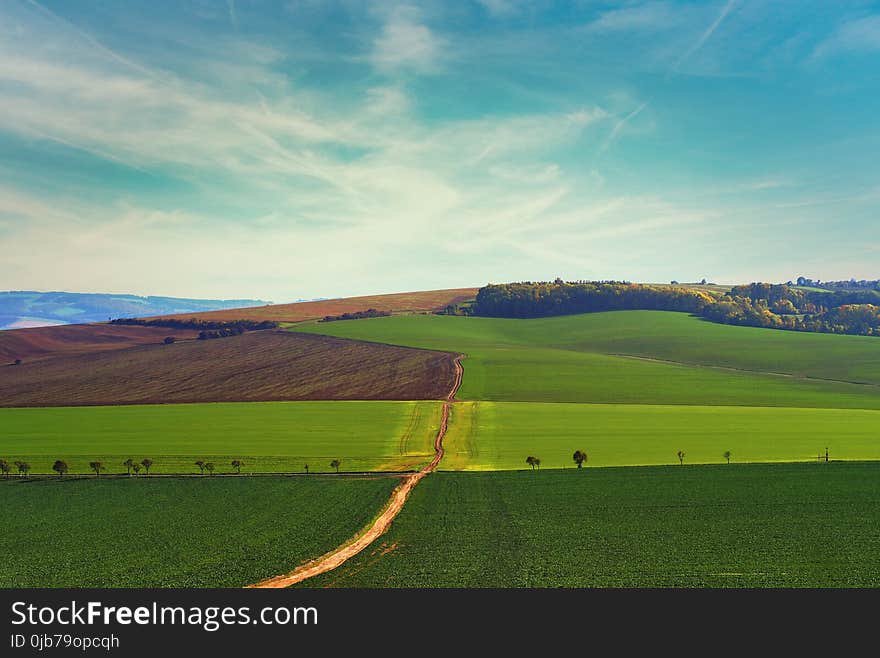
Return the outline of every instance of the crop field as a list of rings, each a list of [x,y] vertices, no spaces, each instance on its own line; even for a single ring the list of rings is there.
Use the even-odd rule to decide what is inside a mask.
[[[329,461],[340,458],[342,471],[385,470],[412,470],[430,461],[442,404],[438,402],[325,401],[321,402],[279,402],[0,409],[0,459],[28,461],[35,473],[49,473],[56,458],[66,460],[72,473],[89,473],[89,461],[101,460],[109,473],[125,472],[123,460],[150,458],[154,463],[150,472],[157,474],[198,472],[195,459],[214,462],[218,473],[232,473],[231,459],[241,459],[246,463],[242,472],[303,472],[306,463],[312,472],[331,471]]]
[[[0,377],[6,376],[6,371],[18,366],[5,366],[18,358],[27,363],[34,360],[60,355],[84,354],[123,349],[138,345],[161,343],[166,336],[174,336],[180,339],[195,338],[198,332],[192,330],[101,324],[81,324],[43,327],[0,331]]]
[[[223,339],[179,341],[170,345],[158,344],[72,356],[60,356],[0,369],[0,406],[36,406],[292,400],[362,400],[377,399],[394,400],[439,399],[446,395],[455,377],[452,354],[265,329]]]
[[[722,453],[730,450],[732,463],[813,460],[828,447],[831,458],[847,460],[880,459],[880,411],[803,408],[622,405],[547,403],[460,402],[453,406],[449,430],[444,442],[446,453],[440,468],[450,470],[528,469],[524,459],[529,455],[541,458],[541,468],[575,468],[572,455],[576,449],[587,452],[589,466],[656,465],[678,464],[677,451],[684,450],[685,464],[708,463],[726,463]]]
[[[626,311],[526,320],[431,316],[404,316],[335,323],[298,325],[295,330],[387,343],[466,353],[465,375],[459,398],[473,400],[650,404],[727,405],[880,409],[880,340],[870,337],[811,334],[713,324],[681,313],[649,311]]]
[[[833,463],[827,464],[773,464],[589,469],[561,471],[433,474],[417,487],[390,531],[373,546],[334,571],[307,582],[304,586],[377,587],[797,587],[880,586],[880,492],[880,463]]]
[[[319,319],[329,315],[338,315],[349,312],[363,311],[373,308],[377,310],[398,313],[429,312],[442,309],[451,304],[456,304],[476,297],[477,288],[452,289],[389,294],[271,305],[238,309],[172,315],[162,317],[189,318],[198,318],[204,320],[272,320],[282,322],[296,322]]]
[[[66,480],[0,481],[4,528],[0,536],[0,552],[5,566],[0,577],[0,587],[239,587],[288,570],[300,563],[321,555],[356,534],[384,505],[398,478],[360,479],[317,477],[126,479],[120,480],[72,479]]]
[[[50,404],[74,397],[83,405],[114,400],[115,406],[0,408],[0,459],[30,461],[34,473],[49,473],[54,459],[64,459],[80,475],[97,459],[118,475],[126,458],[153,460],[152,474],[198,474],[197,459],[214,462],[218,474],[230,474],[232,458],[244,461],[243,472],[329,472],[331,459],[341,459],[343,471],[415,470],[430,462],[445,394],[453,379],[453,353],[464,353],[464,379],[450,413],[440,470],[423,478],[383,537],[337,569],[304,582],[307,587],[674,586],[880,586],[880,494],[880,341],[871,338],[787,332],[712,324],[681,313],[628,311],[530,320],[489,319],[415,314],[341,322],[297,324],[284,331],[254,332],[235,338],[133,347],[108,354],[62,356],[16,367],[0,386],[3,404]],[[77,510],[91,506],[103,514],[98,532],[125,512],[149,520],[137,538],[149,548],[140,557],[124,536],[100,545],[108,578],[130,585],[234,585],[285,571],[340,544],[363,527],[383,505],[396,479],[382,478],[351,507],[352,490],[299,490],[323,482],[361,482],[360,477],[273,477],[103,478],[89,477],[1,482],[3,493],[38,492],[10,510],[40,540],[64,509],[55,492],[74,491],[74,511],[61,548],[74,557],[64,562],[51,546],[28,556],[25,535],[3,539],[34,584],[108,584],[99,568],[82,563],[78,551],[93,530]],[[205,396],[310,396],[327,400],[174,404],[117,404],[184,400],[196,391]],[[167,533],[142,506],[165,504],[163,495],[178,503]],[[175,539],[202,504],[212,507],[191,538]],[[231,512],[250,532],[223,537]],[[42,497],[51,502],[46,513],[17,509]],[[586,468],[576,469],[571,454],[579,448],[589,454]],[[219,556],[228,545],[236,566],[227,569]],[[404,400],[349,400],[337,398],[386,395]],[[524,461],[528,454],[540,458],[541,468],[532,472]],[[54,559],[61,565],[56,576],[47,572]],[[25,365],[38,374],[27,381]],[[163,553],[172,559],[154,568]]]

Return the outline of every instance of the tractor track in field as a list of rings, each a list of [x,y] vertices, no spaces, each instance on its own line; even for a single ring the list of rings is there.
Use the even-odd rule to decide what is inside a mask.
[[[418,472],[403,476],[401,482],[393,491],[389,500],[377,518],[366,529],[349,541],[321,557],[301,565],[291,572],[269,578],[247,587],[250,588],[285,588],[334,569],[361,552],[387,531],[393,521],[400,512],[414,487],[427,475],[435,470],[444,456],[443,440],[447,432],[450,409],[462,381],[463,371],[461,360],[463,355],[459,354],[454,358],[455,376],[452,388],[444,400],[440,423],[434,444],[435,455],[429,464]]]
[[[808,381],[823,382],[838,384],[845,384],[879,388],[880,384],[873,382],[841,379],[837,379],[800,374],[760,370],[728,366],[681,361],[621,353],[608,353],[608,356],[658,363],[708,369],[763,375]]]

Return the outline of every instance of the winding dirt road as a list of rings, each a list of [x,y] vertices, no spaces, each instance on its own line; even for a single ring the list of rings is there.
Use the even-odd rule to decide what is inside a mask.
[[[351,540],[323,556],[302,565],[291,572],[264,580],[248,587],[253,588],[286,588],[310,578],[331,571],[362,551],[385,532],[402,509],[413,488],[428,474],[435,470],[444,455],[443,440],[447,431],[450,408],[462,381],[463,371],[461,363],[462,354],[454,358],[455,370],[455,378],[452,388],[444,401],[439,428],[434,443],[435,454],[431,462],[420,471],[403,477],[400,483],[394,490],[387,504],[371,526]]]

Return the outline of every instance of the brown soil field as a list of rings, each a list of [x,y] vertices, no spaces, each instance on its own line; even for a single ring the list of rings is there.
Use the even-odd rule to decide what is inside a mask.
[[[272,320],[282,322],[295,322],[319,319],[329,315],[339,315],[350,312],[364,311],[373,308],[380,311],[389,311],[393,313],[420,312],[428,312],[443,309],[448,305],[472,299],[476,296],[478,288],[455,289],[402,293],[285,304],[270,305],[258,307],[164,316],[178,318],[199,318],[205,320]]]
[[[174,336],[179,339],[193,338],[197,335],[197,331],[135,326],[126,326],[102,324],[82,324],[43,327],[0,331],[0,363],[9,363],[18,358],[26,363],[30,360],[44,358],[49,356],[81,354],[123,349],[138,345],[161,343],[166,336]]]
[[[0,366],[0,406],[65,406],[119,404],[297,400],[395,400],[444,399],[456,379],[455,354],[286,332],[282,330],[264,330],[221,339],[179,341],[170,345],[143,345],[121,350],[58,356],[14,366]]]

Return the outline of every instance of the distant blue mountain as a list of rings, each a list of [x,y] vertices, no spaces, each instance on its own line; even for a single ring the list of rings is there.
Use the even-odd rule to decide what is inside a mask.
[[[136,317],[218,310],[268,305],[272,303],[261,300],[242,299],[226,300],[209,300],[151,296],[145,297],[125,294],[17,291],[0,292],[0,329],[107,321],[111,318]]]

